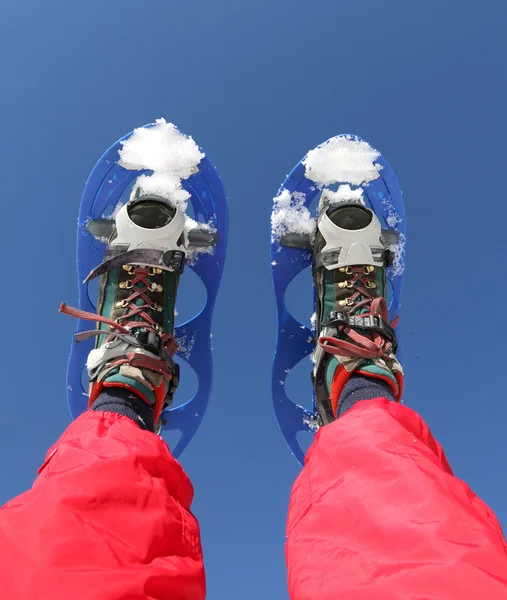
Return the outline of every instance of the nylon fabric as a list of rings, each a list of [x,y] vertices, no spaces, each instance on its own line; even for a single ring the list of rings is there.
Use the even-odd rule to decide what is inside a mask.
[[[287,527],[287,554],[290,600],[335,600],[339,598],[370,600],[475,599],[507,600],[507,545],[495,515],[463,482],[454,477],[443,452],[420,417],[406,406],[378,398],[359,402],[336,421],[321,428],[307,456],[306,465],[293,487]],[[205,581],[198,525],[190,510],[194,491],[185,473],[160,437],[141,429],[127,417],[113,413],[88,411],[75,420],[50,451],[32,488],[0,509],[0,556],[2,597],[20,600],[85,600],[204,600]]]
[[[288,516],[286,553],[291,600],[335,600],[339,598],[369,600],[476,599],[507,600],[507,545],[496,517],[465,483],[454,476],[442,450],[419,415],[405,406],[382,398],[360,401],[336,421],[321,428],[306,458],[305,466],[293,488]]]
[[[150,432],[141,430],[130,418],[112,413],[87,411],[71,424],[57,444],[49,451],[46,463],[31,489],[8,503],[0,511],[0,541],[1,597],[19,600],[127,600],[203,600],[205,596],[205,580],[198,524],[190,511],[193,489],[188,478],[161,438]]]

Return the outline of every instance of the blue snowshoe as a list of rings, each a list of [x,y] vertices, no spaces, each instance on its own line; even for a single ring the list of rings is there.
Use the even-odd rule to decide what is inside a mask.
[[[395,335],[394,328],[399,317],[401,292],[405,262],[406,225],[402,192],[393,171],[380,153],[359,137],[350,135],[340,135],[330,139],[307,154],[287,177],[274,201],[272,217],[272,239],[271,250],[273,279],[278,311],[278,337],[272,372],[272,392],[275,411],[280,428],[290,448],[300,462],[304,462],[304,453],[297,437],[300,431],[313,431],[336,418],[329,396],[330,383],[325,380],[331,354],[343,354],[363,363],[369,349],[355,345],[353,349],[347,334],[339,333],[353,331],[352,337],[360,345],[370,345],[366,337],[380,335],[384,354],[390,368],[381,373],[383,363],[375,358],[368,367],[377,372],[373,375],[392,380],[392,386],[401,397],[403,373],[399,361],[399,331]],[[285,293],[292,280],[303,270],[311,267],[314,279],[313,315],[310,326],[300,322],[289,313],[285,303]],[[308,410],[290,400],[285,389],[287,375],[304,358],[311,354],[313,360],[312,381],[314,389],[313,410]]]
[[[223,185],[213,164],[190,137],[183,135],[174,125],[160,121],[135,130],[115,143],[98,161],[85,186],[78,219],[77,256],[79,310],[62,305],[61,311],[78,318],[76,344],[72,345],[67,374],[68,403],[74,419],[92,403],[105,386],[134,387],[137,394],[154,406],[154,418],[158,432],[178,430],[182,435],[172,454],[178,456],[185,449],[200,425],[211,393],[212,367],[210,342],[212,313],[220,282],[226,252],[228,221],[228,205]],[[203,281],[207,294],[207,303],[199,314],[179,327],[174,324],[176,292],[185,267],[192,269]],[[196,371],[199,385],[196,395],[183,404],[171,409],[172,398],[179,381],[179,368],[172,358],[176,354]],[[93,281],[100,281],[98,298],[91,291]],[[90,321],[96,322],[96,328],[90,330]]]

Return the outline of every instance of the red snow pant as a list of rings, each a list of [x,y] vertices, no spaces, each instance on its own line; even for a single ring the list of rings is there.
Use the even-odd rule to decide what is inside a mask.
[[[360,402],[337,421],[321,429],[307,457],[306,464],[293,489],[288,520],[287,557],[291,600],[389,599],[507,599],[507,546],[497,519],[463,482],[454,477],[441,449],[420,417],[408,408],[381,398]],[[189,510],[193,493],[190,482],[166,446],[156,435],[140,430],[129,418],[110,413],[88,412],[73,422],[51,451],[32,489],[8,503],[0,512],[0,598],[16,600],[99,600],[140,599],[201,600],[205,597],[205,580],[197,522]]]

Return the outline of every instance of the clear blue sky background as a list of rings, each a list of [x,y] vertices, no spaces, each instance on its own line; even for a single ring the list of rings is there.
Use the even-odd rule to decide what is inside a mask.
[[[271,200],[283,178],[306,151],[336,133],[354,132],[373,143],[393,165],[404,190],[409,223],[408,268],[402,308],[407,384],[405,402],[424,416],[444,447],[455,470],[493,508],[506,526],[507,412],[504,383],[506,330],[503,302],[506,293],[504,176],[507,92],[505,23],[507,10],[505,1],[327,0],[302,1],[90,0],[86,2],[11,0],[3,4],[0,26],[2,211],[3,292],[1,296],[3,397],[0,424],[0,498],[2,502],[29,487],[46,450],[70,421],[65,398],[65,369],[75,322],[56,313],[61,300],[76,304],[75,224],[82,187],[92,166],[106,148],[129,130],[163,116],[194,137],[219,167],[230,198],[231,229],[228,259],[214,321],[215,386],[208,414],[182,461],[197,489],[195,512],[201,522],[210,600],[285,599],[284,524],[290,488],[299,468],[278,431],[270,400],[270,368],[276,333],[275,307],[271,286],[269,246]],[[310,290],[295,284],[294,311],[305,319],[311,314]],[[308,362],[290,385],[307,385]],[[191,282],[182,287],[182,302],[195,292]]]

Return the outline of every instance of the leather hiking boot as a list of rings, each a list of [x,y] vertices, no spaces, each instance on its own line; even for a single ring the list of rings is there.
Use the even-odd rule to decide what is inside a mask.
[[[77,342],[97,335],[97,341],[87,360],[89,379],[89,408],[105,387],[121,387],[132,391],[152,407],[156,431],[160,431],[159,416],[170,403],[179,381],[179,367],[172,359],[178,347],[173,337],[175,300],[180,276],[183,271],[186,251],[184,229],[185,215],[166,199],[158,196],[137,194],[117,213],[114,229],[109,239],[103,262],[89,274],[86,281],[101,276],[96,315],[62,305],[61,311],[72,316],[97,322],[97,329],[76,335]]]
[[[313,273],[316,291],[316,330],[318,334],[318,341],[315,353],[315,366],[312,376],[315,389],[317,409],[323,425],[335,420],[341,392],[353,373],[383,380],[389,385],[396,400],[401,401],[403,386],[403,370],[396,357],[397,343],[394,327],[397,323],[388,324],[388,308],[386,302],[386,268],[391,265],[394,257],[389,250],[378,220],[373,211],[358,203],[345,203],[326,208],[319,216],[313,254]]]

